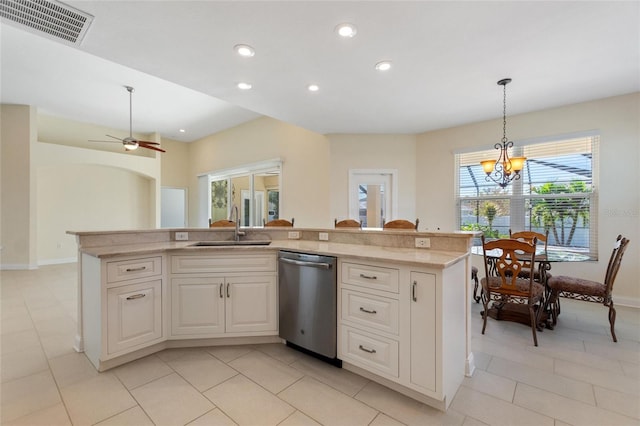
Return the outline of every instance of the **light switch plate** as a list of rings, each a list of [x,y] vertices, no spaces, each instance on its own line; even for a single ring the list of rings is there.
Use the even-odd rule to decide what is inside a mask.
[[[176,232],[175,235],[175,240],[178,241],[187,241],[188,239],[188,232]]]

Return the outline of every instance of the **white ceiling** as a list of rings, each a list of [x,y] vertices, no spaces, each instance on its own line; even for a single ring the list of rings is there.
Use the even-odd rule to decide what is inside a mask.
[[[640,91],[640,2],[534,1],[495,2],[375,1],[256,1],[69,1],[65,2],[95,17],[81,46],[71,46],[1,24],[1,103],[31,104],[48,114],[125,130],[128,126],[128,94],[122,86],[133,85],[133,130],[142,133],[155,132],[175,140],[191,141],[264,115],[322,133],[418,133],[502,116],[502,88],[495,83],[506,76],[514,80],[507,88],[507,115]],[[353,39],[340,39],[333,30],[341,22],[353,22],[359,31]],[[251,59],[237,57],[232,48],[238,43],[250,44],[257,52]],[[393,68],[384,74],[373,70],[379,60],[393,60]],[[253,83],[253,90],[241,91],[235,87],[240,80]],[[312,94],[305,89],[308,84],[317,83],[321,90]]]

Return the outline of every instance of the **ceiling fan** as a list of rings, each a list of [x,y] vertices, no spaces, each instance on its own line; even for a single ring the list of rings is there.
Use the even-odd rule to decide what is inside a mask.
[[[166,152],[166,151],[158,147],[159,143],[155,142],[145,141],[136,139],[132,135],[132,95],[134,88],[130,86],[124,86],[129,93],[130,103],[130,111],[129,136],[124,138],[119,138],[108,134],[105,136],[115,139],[120,142],[124,145],[125,150],[129,151],[137,149],[139,147],[145,148],[161,152]],[[115,141],[95,140],[90,140],[90,142],[102,142],[115,143]]]

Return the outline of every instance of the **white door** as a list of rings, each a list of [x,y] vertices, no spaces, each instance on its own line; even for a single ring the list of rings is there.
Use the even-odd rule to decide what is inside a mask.
[[[362,221],[363,227],[374,228],[381,228],[383,220],[390,221],[394,217],[397,203],[395,199],[396,170],[350,170],[349,179],[349,218]]]
[[[238,332],[277,331],[277,291],[275,275],[263,275],[259,276],[226,277],[226,329],[228,333]]]
[[[162,337],[162,313],[161,280],[155,280],[147,282],[107,289],[107,327],[108,353],[110,354],[152,342]]]
[[[186,189],[182,188],[175,188],[163,187],[161,190],[161,228],[182,228],[187,226],[187,215],[186,211],[187,201]]]
[[[193,278],[173,278],[171,282],[172,289],[171,332],[173,336],[186,335],[211,335],[224,333],[224,305],[225,301],[224,292],[224,278],[201,277]]]
[[[411,286],[410,290],[411,298],[410,306],[411,324],[411,371],[410,375],[411,383],[432,391],[436,392],[436,364],[437,360],[436,329],[436,275],[427,273],[411,272]]]

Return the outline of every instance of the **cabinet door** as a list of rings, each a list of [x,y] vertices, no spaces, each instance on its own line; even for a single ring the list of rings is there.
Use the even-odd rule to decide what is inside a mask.
[[[410,294],[411,298],[410,306],[411,322],[411,370],[410,377],[411,383],[432,391],[436,391],[437,348],[436,343],[436,275],[427,273],[411,272]]]
[[[148,344],[162,337],[162,311],[161,280],[155,280],[147,282],[107,289],[107,352],[111,354],[126,349]]]
[[[276,301],[277,291],[275,275],[264,275],[260,276],[227,277],[225,287],[226,309],[226,331],[230,333],[238,332],[277,331],[277,308]]]
[[[224,278],[218,277],[190,277],[188,278],[173,278],[171,282],[171,334],[175,336],[188,335],[211,335],[224,333],[224,322],[225,318],[224,309],[225,300],[224,291]]]

